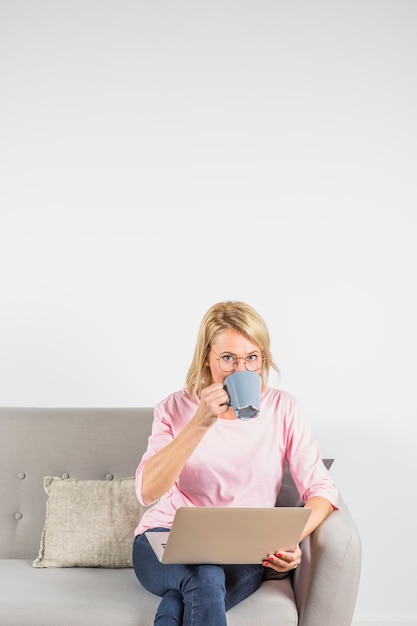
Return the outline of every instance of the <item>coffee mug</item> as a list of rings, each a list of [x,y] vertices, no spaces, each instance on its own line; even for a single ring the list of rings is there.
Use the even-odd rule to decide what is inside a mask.
[[[262,381],[261,376],[255,372],[245,371],[238,371],[228,375],[224,381],[224,387],[228,394],[230,399],[229,405],[232,407],[236,417],[242,420],[248,420],[257,416],[260,409],[260,404]]]

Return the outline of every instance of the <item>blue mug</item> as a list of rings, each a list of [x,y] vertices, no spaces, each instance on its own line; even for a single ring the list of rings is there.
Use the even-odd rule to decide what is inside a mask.
[[[224,387],[228,394],[230,399],[229,404],[232,408],[237,418],[244,420],[248,420],[255,417],[259,414],[262,383],[262,379],[260,375],[255,372],[250,371],[237,371],[227,376],[224,382]]]

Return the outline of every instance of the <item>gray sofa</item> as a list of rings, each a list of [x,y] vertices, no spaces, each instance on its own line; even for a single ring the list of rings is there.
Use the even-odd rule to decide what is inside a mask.
[[[0,408],[0,459],[2,470],[0,474],[1,527],[0,540],[0,624],[38,626],[151,626],[159,598],[142,589],[130,566],[88,567],[34,567],[33,563],[39,552],[46,516],[45,476],[56,476],[66,485],[69,478],[81,481],[112,481],[133,476],[137,465],[146,446],[152,419],[152,408]],[[227,613],[228,626],[260,625],[265,626],[347,626],[351,624],[360,577],[361,545],[358,531],[345,503],[341,499],[340,510],[333,513],[303,544],[303,560],[294,577],[281,580],[266,580],[255,594]],[[299,498],[288,474],[279,499],[279,505],[294,505]],[[130,546],[131,534],[129,529],[128,540]]]

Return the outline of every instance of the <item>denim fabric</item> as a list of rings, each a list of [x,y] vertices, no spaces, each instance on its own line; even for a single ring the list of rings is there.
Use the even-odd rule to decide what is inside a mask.
[[[136,536],[133,547],[133,567],[138,580],[146,589],[162,598],[156,614],[154,624],[158,626],[226,626],[226,611],[256,591],[264,579],[264,567],[260,565],[179,565],[161,564],[155,555],[145,535]],[[152,530],[166,531],[165,527]]]

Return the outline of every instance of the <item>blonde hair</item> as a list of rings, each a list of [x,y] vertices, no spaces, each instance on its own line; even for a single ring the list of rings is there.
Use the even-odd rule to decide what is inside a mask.
[[[271,366],[279,374],[279,369],[273,360],[270,350],[270,339],[268,329],[264,320],[253,308],[243,302],[237,301],[225,301],[213,305],[206,313],[201,322],[198,334],[193,358],[186,377],[186,387],[189,395],[200,394],[201,390],[214,382],[207,361],[213,340],[220,332],[231,329],[238,331],[260,348],[263,359],[262,368],[260,373],[264,386],[266,386]]]

